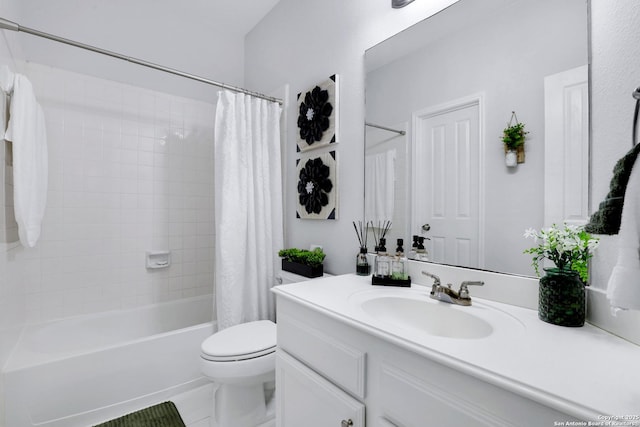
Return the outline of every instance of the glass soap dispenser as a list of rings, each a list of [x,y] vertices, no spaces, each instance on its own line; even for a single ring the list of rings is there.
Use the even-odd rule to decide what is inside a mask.
[[[428,261],[428,253],[425,248],[424,243],[425,237],[420,236],[418,240],[418,246],[417,251],[416,260],[424,261]]]
[[[407,280],[407,275],[406,268],[407,270],[406,261],[407,260],[404,254],[403,243],[403,239],[397,239],[397,247],[395,256],[391,262],[391,275],[392,279],[399,280]]]
[[[374,272],[377,277],[389,277],[391,268],[390,264],[390,260],[385,248],[386,242],[382,237],[379,241],[378,253],[375,259],[374,268]]]
[[[413,260],[417,259],[417,254],[418,242],[419,236],[415,235],[413,235],[413,243],[410,251],[408,255],[408,259],[412,259]]]

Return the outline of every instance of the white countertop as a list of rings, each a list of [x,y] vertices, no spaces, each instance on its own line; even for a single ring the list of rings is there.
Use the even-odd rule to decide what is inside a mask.
[[[640,347],[588,324],[580,328],[570,328],[551,325],[538,320],[537,311],[472,297],[473,303],[472,307],[449,306],[489,320],[495,331],[486,338],[462,339],[439,337],[376,319],[361,309],[359,302],[375,293],[381,295],[403,295],[419,299],[427,299],[430,288],[417,285],[407,288],[371,286],[371,277],[350,274],[281,286],[273,289],[279,297],[291,299],[366,332],[443,364],[583,420],[605,421],[611,417],[627,417],[614,420],[610,425],[640,426]],[[429,300],[436,304],[445,303]]]

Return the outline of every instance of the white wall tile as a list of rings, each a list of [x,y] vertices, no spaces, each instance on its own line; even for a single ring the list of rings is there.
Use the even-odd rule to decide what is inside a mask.
[[[19,310],[25,321],[39,321],[91,312],[130,307],[213,292],[212,278],[213,250],[213,139],[212,124],[214,107],[208,104],[30,63],[28,69],[47,118],[50,163],[48,203],[40,242],[35,250],[15,249],[0,261],[12,286],[0,286],[0,295],[20,291],[24,302]],[[172,249],[172,266],[166,270],[146,271],[145,266],[145,250]]]

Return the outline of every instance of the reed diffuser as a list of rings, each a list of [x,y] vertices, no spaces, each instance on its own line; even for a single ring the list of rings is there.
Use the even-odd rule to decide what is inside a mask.
[[[357,226],[355,220],[353,224],[360,246],[359,252],[356,257],[356,274],[365,276],[370,274],[370,265],[367,258],[367,246],[368,228],[368,224],[365,224],[364,229],[363,226],[362,221],[359,221]]]

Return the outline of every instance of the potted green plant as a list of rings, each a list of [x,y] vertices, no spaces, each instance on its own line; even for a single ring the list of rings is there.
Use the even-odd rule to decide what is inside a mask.
[[[514,125],[506,127],[503,131],[503,141],[505,145],[508,150],[517,150],[517,148],[524,144],[525,136],[528,132],[524,130],[525,125],[522,123],[517,123]]]
[[[515,117],[515,112],[513,112],[512,119],[508,124],[506,128],[504,128],[502,140],[505,150],[505,162],[508,167],[512,167],[517,166],[518,160],[518,152],[520,151],[524,154],[524,144],[526,136],[528,132],[524,130],[526,124],[518,122],[517,117]],[[516,122],[512,124],[514,117]]]
[[[278,254],[282,259],[282,270],[305,276],[311,278],[323,276],[323,262],[326,255],[319,247],[311,251],[302,249],[290,248],[290,249],[281,249]]]
[[[547,259],[555,264],[555,268],[544,268],[545,274],[540,280],[538,308],[538,317],[548,323],[564,326],[583,326],[585,319],[585,286],[589,280],[588,263],[599,243],[598,239],[593,237],[585,231],[583,226],[570,225],[565,223],[562,227],[555,225],[539,231],[530,228],[525,231],[524,237],[533,239],[537,245],[523,252],[533,255],[532,265],[540,278],[540,262]]]

